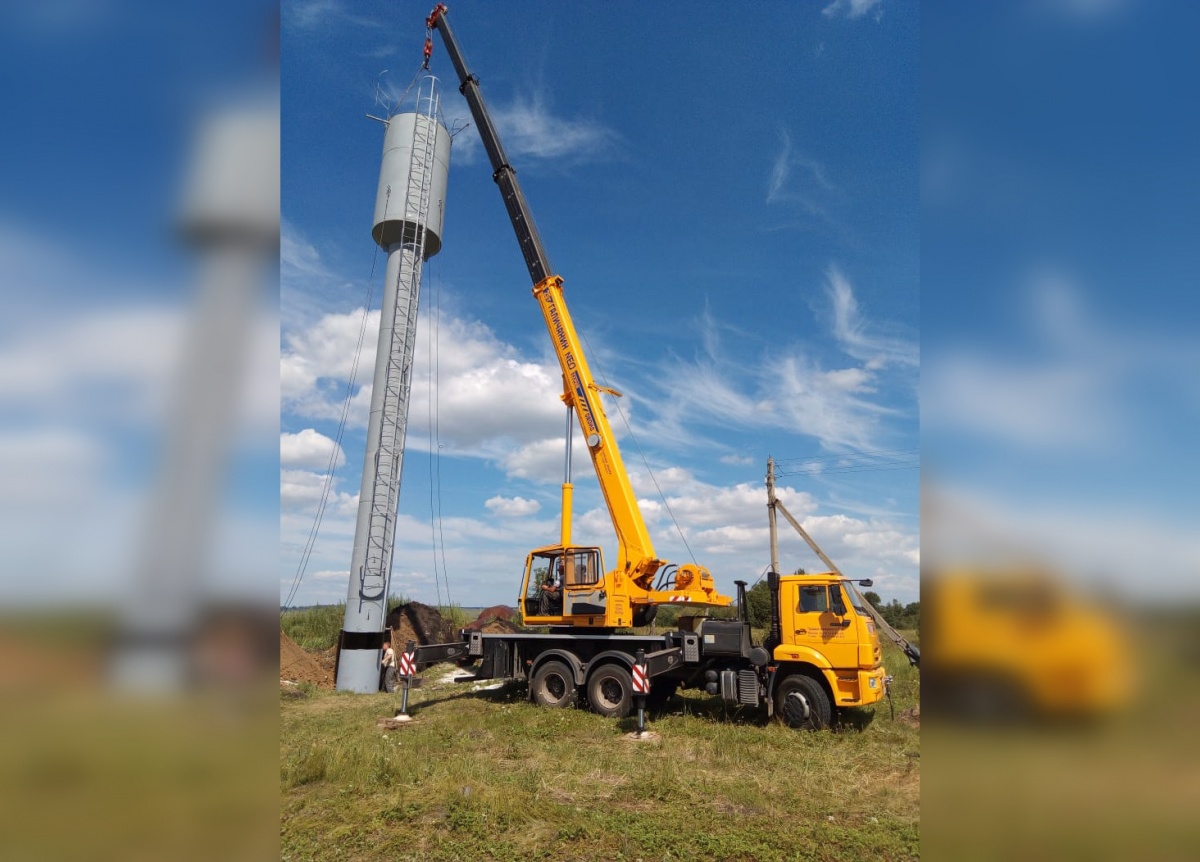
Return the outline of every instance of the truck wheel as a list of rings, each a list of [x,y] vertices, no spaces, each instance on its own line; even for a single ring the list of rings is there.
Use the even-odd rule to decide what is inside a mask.
[[[573,673],[564,662],[550,660],[541,665],[531,678],[530,689],[532,698],[537,705],[552,708],[565,708],[574,704],[576,697],[576,690]]]
[[[606,664],[594,671],[588,682],[588,700],[593,710],[599,714],[608,717],[623,718],[629,715],[632,707],[632,681],[629,671],[617,664]]]
[[[810,677],[799,674],[794,674],[784,679],[777,687],[775,693],[775,709],[782,721],[790,727],[811,730],[819,730],[829,726],[832,718],[832,707],[828,696],[821,684]]]

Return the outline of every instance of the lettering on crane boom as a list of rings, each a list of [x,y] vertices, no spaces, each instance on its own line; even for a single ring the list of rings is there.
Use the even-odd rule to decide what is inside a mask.
[[[555,338],[563,352],[564,358],[568,369],[574,369],[577,365],[570,350],[569,341],[559,311],[551,293],[547,290],[544,295]]]
[[[585,425],[589,432],[600,433],[588,401],[585,394],[585,388],[580,378],[578,371],[574,371],[571,376],[574,391],[578,400],[578,407],[585,420]]]

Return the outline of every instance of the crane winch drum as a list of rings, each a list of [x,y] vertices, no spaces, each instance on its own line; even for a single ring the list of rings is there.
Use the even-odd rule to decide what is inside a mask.
[[[451,144],[451,134],[439,121],[420,112],[397,113],[388,120],[374,214],[372,237],[385,251],[396,243],[419,243],[421,227],[425,229],[424,258],[428,259],[439,252],[442,245],[442,231],[448,178]],[[414,142],[428,136],[433,139],[433,160],[429,192],[430,207],[423,226],[412,215],[405,212],[405,192],[414,178],[410,175]]]

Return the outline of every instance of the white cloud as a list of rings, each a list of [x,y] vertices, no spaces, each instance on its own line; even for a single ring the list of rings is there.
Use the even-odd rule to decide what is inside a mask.
[[[873,9],[875,9],[875,20],[878,21],[882,15],[882,0],[835,0],[821,11],[824,16],[832,18],[842,17],[853,20],[864,16]]]
[[[28,326],[17,340],[0,346],[0,401],[7,409],[36,408],[43,416],[68,415],[117,420],[130,424],[144,423],[161,415],[168,390],[167,382],[180,354],[178,348],[185,322],[184,309],[177,307],[134,306],[120,309],[97,311],[42,326]]]
[[[288,512],[311,513],[315,511],[325,492],[326,474],[292,468],[283,468],[280,472],[280,504],[285,513],[285,520]],[[327,515],[349,518],[352,526],[357,509],[357,494],[352,495],[337,490],[339,480],[335,476],[330,486],[330,496],[327,505]],[[305,529],[311,526],[310,518],[305,524]],[[327,524],[323,523],[322,530],[327,529]]]
[[[535,500],[526,499],[520,496],[508,498],[499,496],[495,496],[485,501],[485,506],[492,514],[502,518],[518,518],[536,514],[541,508],[541,504]]]
[[[289,468],[301,467],[321,471],[327,470],[332,460],[333,467],[341,467],[345,462],[345,457],[340,445],[332,439],[308,427],[297,433],[281,433],[280,438],[280,467]]]
[[[1109,447],[1124,424],[1120,415],[1106,399],[1102,382],[1089,369],[1022,362],[983,355],[967,349],[943,352],[925,366],[922,378],[922,421],[939,432],[956,430],[1025,447],[1071,449]]]
[[[923,538],[928,566],[937,569],[959,566],[995,571],[1010,567],[1045,566],[1053,574],[1102,588],[1132,603],[1195,602],[1200,592],[1200,540],[1191,511],[1158,511],[1120,495],[1078,494],[1069,486],[1056,499],[1040,495],[1012,498],[988,487],[961,482],[938,482],[936,486],[923,487],[923,506],[930,506]],[[1152,572],[1153,577],[1129,578],[1129,561],[1135,561],[1139,571]]]
[[[42,427],[35,430],[0,429],[0,473],[5,479],[0,485],[0,503],[6,511],[11,507],[21,508],[44,505],[56,507],[72,500],[82,500],[98,491],[99,470],[110,460],[105,446],[91,435],[71,427]]]
[[[446,454],[464,454],[510,462],[514,471],[528,460],[521,452],[523,446],[543,447],[547,432],[562,426],[561,376],[556,363],[525,360],[481,323],[457,319],[443,312],[434,328],[424,316],[418,326],[410,400],[409,445],[429,445],[420,435],[425,418],[436,412],[440,446]],[[348,378],[354,366],[354,356],[365,321],[361,309],[345,314],[326,314],[310,327],[287,335],[280,366],[284,409],[300,418],[337,420],[341,416]],[[366,335],[357,368],[357,380],[348,420],[349,427],[365,427],[369,411],[380,312],[372,311],[365,318]],[[438,370],[436,383],[431,382],[430,368],[435,362]],[[440,346],[431,359],[431,338]]]

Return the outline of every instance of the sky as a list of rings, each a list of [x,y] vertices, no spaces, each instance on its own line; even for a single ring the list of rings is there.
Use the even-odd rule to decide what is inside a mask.
[[[279,124],[274,13],[267,3],[213,2],[202,15],[121,0],[52,0],[36,4],[5,4],[0,11],[0,77],[6,96],[5,158],[0,161],[0,278],[5,312],[0,318],[0,599],[5,606],[109,603],[139,588],[138,576],[163,581],[162,559],[147,550],[162,538],[152,524],[155,512],[188,510],[184,542],[167,542],[164,553],[196,580],[184,588],[191,600],[212,594],[263,599],[262,573],[277,567],[278,375],[277,240],[258,241],[235,334],[223,342],[204,323],[201,311],[223,280],[212,267],[212,246],[185,238],[189,187],[201,158],[203,130],[230,117],[259,117]],[[214,478],[206,494],[184,493],[174,480],[180,460],[200,460],[185,409],[201,401],[181,383],[187,345],[191,346],[192,386],[207,386],[227,408],[211,427],[205,472]],[[266,165],[246,186],[270,191],[274,140],[268,140]],[[213,384],[213,350],[237,357],[231,373]]]
[[[764,6],[748,28],[722,3],[689,4],[687,14],[646,21],[638,5],[487,4],[455,3],[449,16],[519,178],[598,379],[624,394],[606,406],[659,557],[708,566],[727,595],[738,578],[754,583],[770,565],[764,478],[768,455],[781,463],[780,498],[846,574],[874,580],[876,593],[908,603],[918,598],[919,124],[917,12],[906,4],[845,2]],[[280,594],[300,605],[345,599],[383,269],[369,234],[384,129],[365,114],[384,115],[419,71],[427,9],[419,4],[288,2],[282,7],[281,454]],[[442,251],[425,266],[392,591],[419,601],[477,606],[515,602],[526,552],[558,539],[563,453],[561,379],[509,221],[438,35],[430,71],[442,80],[443,116],[454,134]],[[616,561],[613,532],[582,444],[575,443],[575,541],[600,545],[610,566]],[[815,570],[821,564],[785,523],[780,530],[782,566]],[[338,465],[310,557],[302,564],[331,458]],[[366,332],[340,446],[334,444],[361,333]]]
[[[1129,602],[1160,604],[1200,598],[1200,537],[1197,533],[1195,443],[1200,407],[1197,290],[1200,115],[1194,93],[1200,78],[1192,39],[1200,14],[1195,4],[1067,0],[971,8],[946,1],[922,5],[921,441],[924,505],[922,548],[926,566],[1002,566],[1014,561],[1031,562]]]

